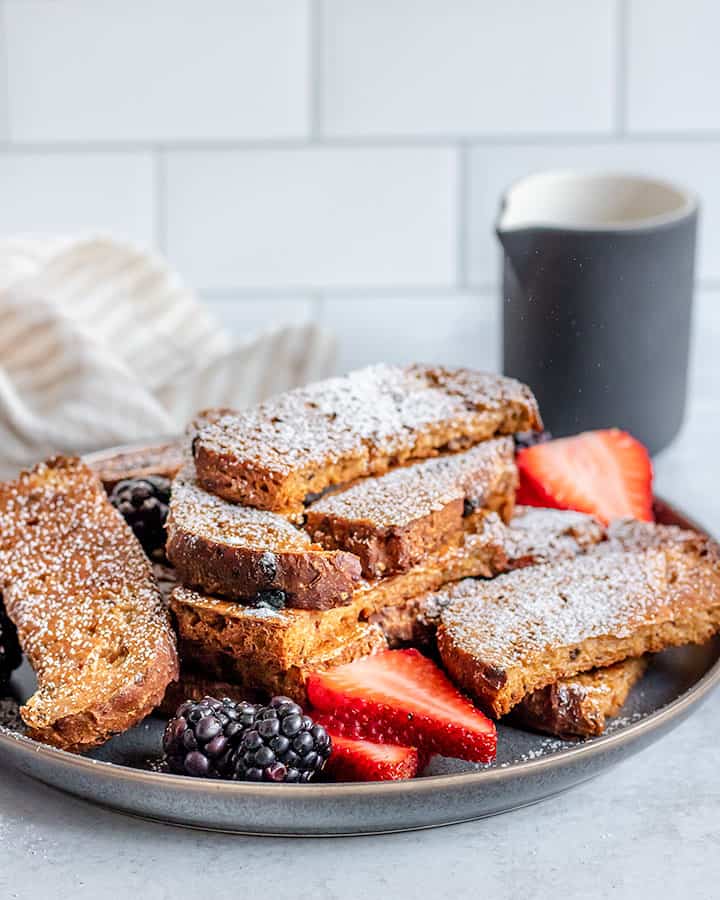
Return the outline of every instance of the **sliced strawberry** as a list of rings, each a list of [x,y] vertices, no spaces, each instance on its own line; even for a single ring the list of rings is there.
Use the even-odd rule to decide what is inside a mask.
[[[339,732],[346,737],[367,737],[386,742],[417,747],[427,754],[438,753],[471,761],[487,762],[495,757],[497,738],[495,725],[464,696],[460,693],[437,666],[415,650],[396,650],[382,652],[324,672],[312,674],[307,681],[307,692],[312,705],[323,712],[330,713]]]
[[[575,510],[592,514],[606,523],[616,518],[629,517],[652,522],[652,464],[646,448],[628,433],[615,429],[581,433],[573,437],[557,439],[521,451],[516,457],[521,480],[517,501],[528,505]]]
[[[349,718],[314,709],[310,709],[308,713],[316,723],[321,724],[333,738],[340,737],[378,745],[399,746],[397,730],[392,728],[384,727],[376,721],[361,721],[356,718]],[[417,751],[417,770],[420,774],[428,764],[433,754],[424,749],[411,748]]]
[[[516,505],[539,507],[544,506],[543,499],[526,480],[521,480],[516,495]]]
[[[332,778],[337,781],[376,781],[397,780],[411,778],[417,775],[419,770],[418,752],[415,748],[389,744],[382,744],[360,739],[347,738],[331,732],[333,748],[324,770]]]

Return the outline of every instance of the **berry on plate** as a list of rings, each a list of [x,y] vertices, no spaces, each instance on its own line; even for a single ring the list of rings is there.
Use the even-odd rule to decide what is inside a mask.
[[[333,726],[341,736],[416,747],[424,754],[436,753],[476,762],[487,762],[495,757],[497,738],[495,725],[466,698],[434,663],[415,650],[391,650],[369,656],[324,672],[311,674],[306,685],[309,698],[315,708],[332,716]]]
[[[628,433],[615,429],[584,432],[576,436],[552,440],[520,451],[517,456],[520,484],[517,499],[520,504],[561,509],[569,509],[592,514],[605,523],[617,518],[628,517],[652,522],[652,464],[646,448]]]
[[[419,755],[417,749],[393,744],[383,744],[360,739],[344,737],[330,731],[333,747],[333,751],[325,770],[334,781],[382,781],[407,779],[416,776],[419,770]]]
[[[301,783],[309,781],[322,769],[332,750],[332,742],[325,728],[303,713],[302,709],[289,698],[278,695],[266,706],[205,697],[199,701],[188,700],[179,707],[174,718],[169,721],[163,739],[163,748],[168,767],[172,772],[199,777],[210,777],[237,780]]]
[[[205,697],[198,701],[188,700],[179,706],[174,717],[167,724],[163,738],[163,749],[168,767],[171,772],[199,777],[231,778],[234,752],[246,728],[254,724],[258,707],[249,703],[236,703],[229,699],[220,700],[210,697]]]
[[[8,616],[1,599],[0,600],[0,685],[4,685],[10,678],[13,671],[20,666],[22,659],[22,652],[20,648],[16,627]]]
[[[117,483],[110,494],[110,501],[126,520],[147,553],[163,548],[165,544],[165,524],[167,519],[171,490],[171,480],[161,476],[147,476],[140,478],[123,480]]]
[[[232,777],[239,780],[303,783],[310,781],[324,766],[332,750],[332,742],[325,728],[318,724],[288,697],[281,696],[273,698],[268,706],[257,708],[255,723],[245,730],[231,764]]]

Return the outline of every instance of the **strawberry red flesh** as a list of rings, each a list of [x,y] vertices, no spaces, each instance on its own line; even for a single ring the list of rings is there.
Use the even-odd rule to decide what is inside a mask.
[[[347,737],[364,737],[384,742],[416,747],[424,754],[436,753],[475,762],[489,762],[495,757],[497,738],[495,724],[461,694],[437,666],[415,650],[395,650],[382,652],[324,672],[312,674],[307,681],[307,692],[312,705],[323,712],[331,714],[337,733]]]
[[[418,752],[415,748],[389,744],[382,744],[364,740],[344,737],[331,732],[333,748],[325,767],[325,772],[336,781],[377,781],[398,780],[412,778],[418,774]]]
[[[527,505],[576,510],[594,515],[606,524],[617,518],[628,517],[652,522],[652,464],[646,448],[629,434],[616,429],[581,433],[573,437],[558,439],[523,450],[516,457],[521,480],[517,501]]]
[[[516,505],[525,506],[541,507],[546,506],[544,500],[526,480],[521,479],[516,494]]]

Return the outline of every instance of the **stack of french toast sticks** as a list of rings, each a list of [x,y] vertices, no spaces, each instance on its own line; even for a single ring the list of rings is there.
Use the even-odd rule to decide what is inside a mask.
[[[167,526],[166,609],[147,560],[87,465],[75,460],[54,460],[0,488],[0,588],[26,653],[38,674],[39,688],[22,712],[31,732],[50,743],[82,751],[133,724],[158,704],[206,694],[251,697],[281,694],[305,703],[307,677],[386,648],[414,646],[440,662],[457,686],[489,714],[560,735],[599,735],[644,673],[647,655],[675,645],[705,641],[720,628],[720,557],[715,544],[695,532],[628,519],[607,523],[586,512],[516,505],[518,475],[514,434],[543,428],[531,390],[512,379],[461,369],[381,365],[285,393],[244,412],[210,411],[197,416],[181,449],[159,447],[156,467],[174,476]],[[134,469],[153,472],[153,460],[129,458],[100,467],[111,484]]]

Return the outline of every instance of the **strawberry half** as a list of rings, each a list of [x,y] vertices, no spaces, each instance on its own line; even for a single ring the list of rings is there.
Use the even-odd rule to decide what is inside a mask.
[[[453,686],[445,674],[432,662],[415,650],[394,650],[379,653],[327,671],[310,675],[307,684],[307,692],[312,705],[323,712],[331,714],[335,728],[343,737],[370,738],[383,742],[417,747],[424,754],[437,753],[470,761],[487,762],[495,758],[497,739],[495,725]]]
[[[343,737],[335,733],[331,733],[333,749],[323,771],[335,781],[377,781],[398,780],[412,778],[418,774],[419,766],[418,751],[412,747],[406,747],[393,744],[381,744],[365,740]]]
[[[543,507],[547,505],[543,502],[543,498],[537,494],[532,486],[526,480],[522,479],[519,484],[516,494],[516,504],[522,506]]]
[[[628,433],[615,429],[581,433],[573,437],[557,439],[522,450],[517,456],[520,483],[518,502],[534,506],[576,510],[594,515],[606,524],[616,518],[627,517],[652,522],[652,464],[646,448]]]

